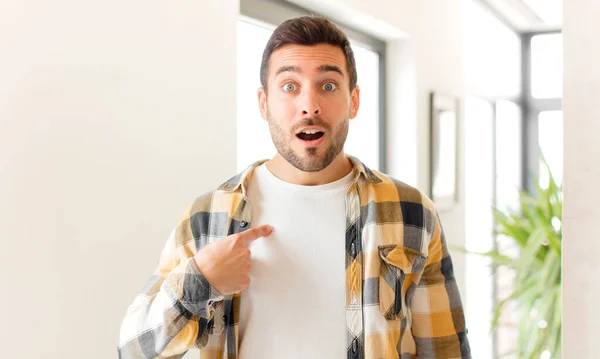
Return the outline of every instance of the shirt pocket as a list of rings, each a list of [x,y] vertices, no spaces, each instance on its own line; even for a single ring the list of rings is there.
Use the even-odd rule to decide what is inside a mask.
[[[378,250],[380,259],[379,284],[379,301],[381,314],[388,320],[396,320],[404,318],[406,311],[406,305],[407,301],[406,294],[413,281],[421,274],[427,257],[423,254],[409,248],[405,248],[400,245],[391,244],[378,246]]]

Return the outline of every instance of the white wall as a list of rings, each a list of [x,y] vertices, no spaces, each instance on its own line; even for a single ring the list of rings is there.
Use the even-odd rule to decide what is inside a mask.
[[[112,0],[97,2],[23,0],[3,3],[0,13],[0,33],[11,35],[2,37],[0,81],[0,236],[2,243],[0,268],[8,280],[1,281],[0,317],[5,324],[0,330],[4,357],[27,358],[115,358],[118,327],[127,306],[153,269],[170,229],[193,197],[215,186],[235,172],[235,38],[239,1],[124,2]],[[428,187],[428,91],[433,89],[461,96],[465,93],[461,68],[461,31],[462,9],[460,0],[384,1],[375,6],[370,2],[354,0],[330,2],[332,9],[342,8],[372,20],[390,42],[389,67],[397,65],[388,78],[389,103],[389,173],[425,191]],[[455,210],[441,213],[449,243],[464,245],[464,154],[461,150],[460,187],[461,201]],[[464,294],[464,257],[453,252],[458,281]],[[317,2],[305,2],[309,8]]]
[[[564,0],[564,98],[563,102],[564,116],[564,163],[563,256],[563,358],[598,358],[598,338],[600,334],[598,297],[600,299],[600,287],[598,280],[600,273],[600,248],[598,219],[600,218],[600,192],[598,185],[600,178],[600,145],[598,141],[600,130],[600,107],[597,102],[600,97],[600,44],[596,36],[600,31],[600,24],[597,20],[600,15],[600,3],[596,0],[583,0],[575,2]]]
[[[235,104],[235,42],[238,1],[119,1],[21,0],[1,2],[0,9],[0,238],[0,269],[3,279],[0,283],[0,339],[3,358],[115,358],[119,325],[126,309],[157,264],[158,256],[170,230],[195,196],[234,175],[236,147]]]

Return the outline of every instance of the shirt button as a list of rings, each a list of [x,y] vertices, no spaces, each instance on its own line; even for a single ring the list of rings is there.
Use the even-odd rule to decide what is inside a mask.
[[[354,242],[352,242],[351,245],[351,256],[354,257],[355,257],[356,253],[356,250]]]
[[[227,317],[225,314],[223,317],[223,321],[226,322],[227,322]]]
[[[357,350],[357,343],[355,338],[352,343],[352,348],[353,352],[356,352]]]
[[[244,221],[243,220],[240,224],[241,227],[243,228],[247,226],[248,224],[248,222]]]

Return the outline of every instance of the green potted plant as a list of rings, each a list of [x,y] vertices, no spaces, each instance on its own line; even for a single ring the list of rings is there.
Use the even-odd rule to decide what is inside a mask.
[[[504,211],[493,207],[493,213],[497,226],[495,230],[496,235],[503,236],[518,250],[512,255],[498,249],[479,254],[490,258],[494,267],[504,266],[514,272],[514,281],[509,295],[495,305],[492,326],[492,331],[498,328],[501,315],[513,302],[518,314],[517,332],[518,336],[515,352],[500,355],[515,354],[520,359],[561,358],[561,298],[562,186],[556,183],[544,158],[541,159],[548,174],[548,186],[540,186],[539,180],[535,181],[536,196],[521,189],[519,196],[520,209]]]

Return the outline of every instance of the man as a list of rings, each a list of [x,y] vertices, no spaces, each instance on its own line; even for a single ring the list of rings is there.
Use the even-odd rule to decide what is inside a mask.
[[[257,162],[213,191],[196,199],[169,237],[157,269],[143,291],[129,308],[121,326],[119,353],[120,358],[178,358],[192,347],[200,348],[201,359],[227,358],[470,358],[463,311],[442,227],[434,205],[425,195],[403,183],[366,167],[356,158],[345,155],[343,148],[349,125],[359,109],[359,90],[353,53],[346,36],[325,18],[308,16],[285,21],[275,30],[264,51],[260,75],[262,87],[258,92],[259,107],[263,118],[268,121],[272,138],[278,152],[271,160]]]

